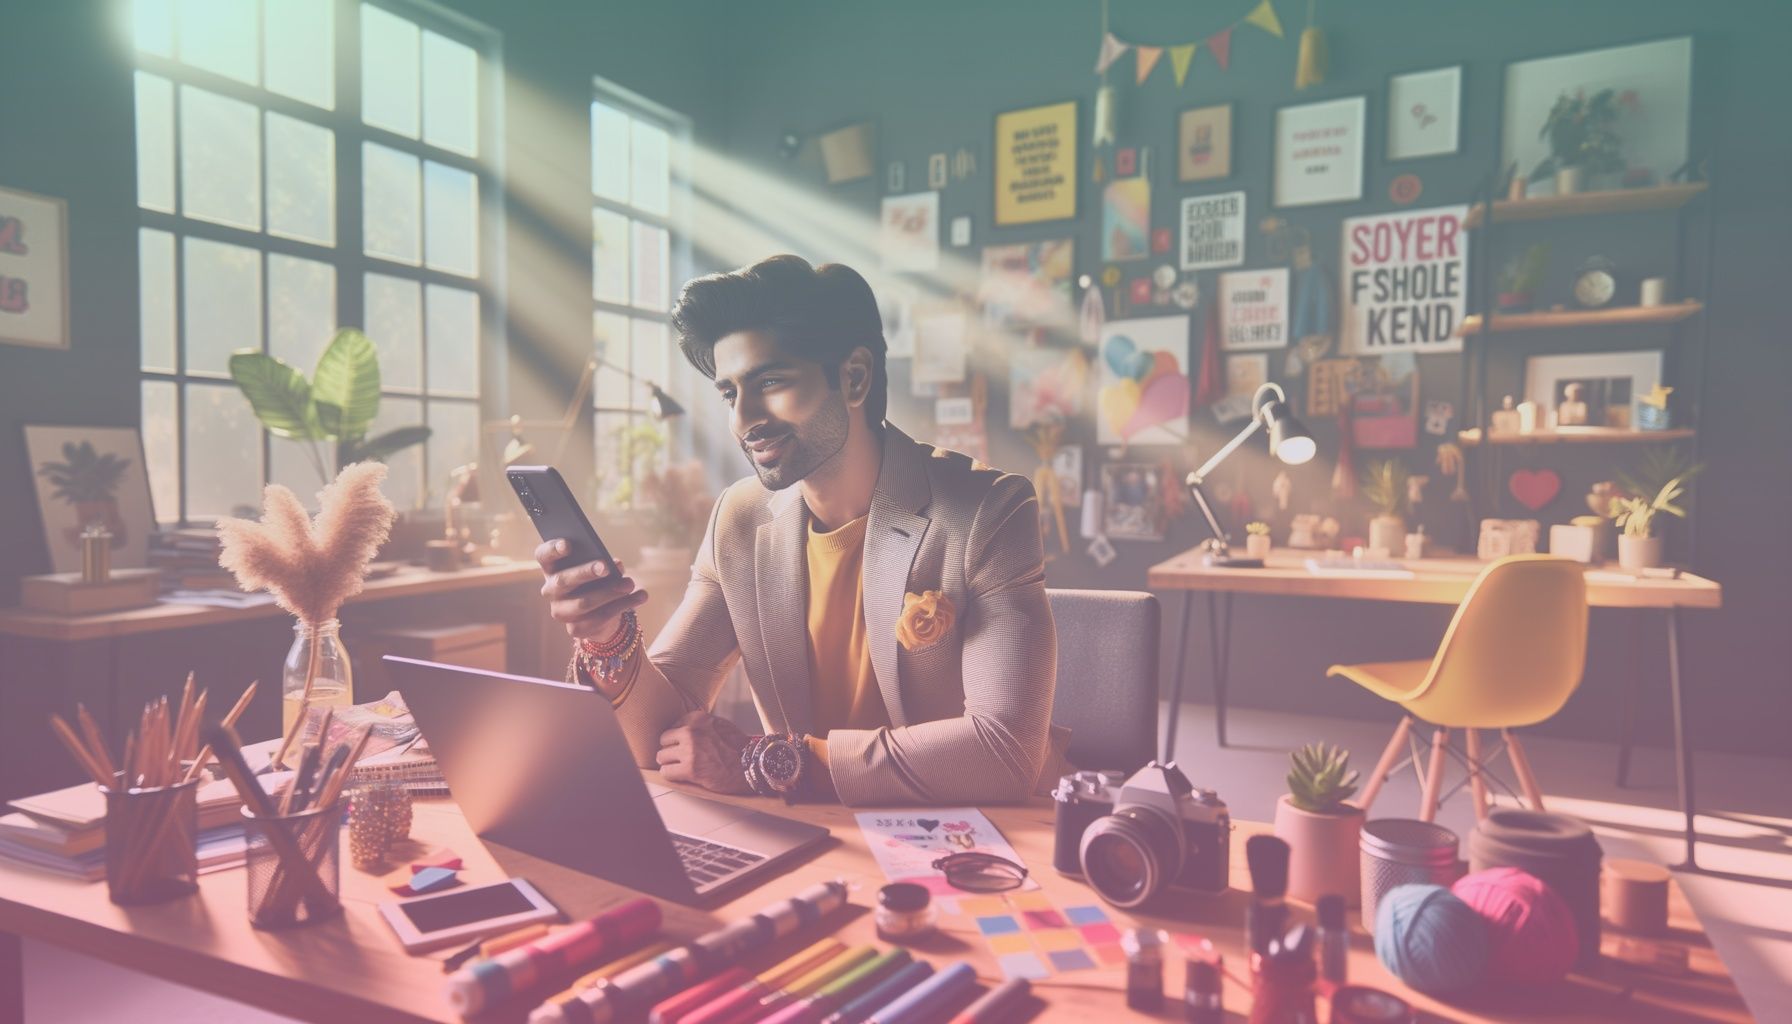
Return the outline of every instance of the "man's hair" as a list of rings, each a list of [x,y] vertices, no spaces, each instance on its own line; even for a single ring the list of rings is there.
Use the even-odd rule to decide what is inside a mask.
[[[686,284],[672,313],[672,323],[679,336],[679,347],[689,362],[713,381],[716,374],[714,348],[719,339],[740,331],[767,331],[795,356],[824,364],[832,387],[842,386],[839,368],[856,347],[864,346],[872,355],[873,372],[864,407],[872,430],[881,428],[887,408],[886,348],[880,312],[870,286],[859,273],[840,263],[813,267],[799,256],[782,254],[738,270],[701,277]]]

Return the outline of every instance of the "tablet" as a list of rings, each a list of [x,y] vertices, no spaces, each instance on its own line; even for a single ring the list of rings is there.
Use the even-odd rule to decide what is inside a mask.
[[[520,878],[380,903],[380,910],[408,953],[416,954],[509,931],[537,922],[553,921],[560,912],[530,884]]]

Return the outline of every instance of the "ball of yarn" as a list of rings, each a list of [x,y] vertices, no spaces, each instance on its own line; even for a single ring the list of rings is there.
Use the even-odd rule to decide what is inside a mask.
[[[1374,938],[1376,953],[1385,967],[1409,986],[1426,994],[1443,995],[1470,988],[1482,978],[1487,964],[1489,943],[1486,923],[1479,914],[1441,885],[1405,884],[1392,889],[1382,896],[1377,906]]]
[[[1572,911],[1556,891],[1533,874],[1517,868],[1503,867],[1484,870],[1461,878],[1452,887],[1452,893],[1478,913],[1487,923],[1489,946],[1488,979],[1526,984],[1548,984],[1562,979],[1576,960],[1579,947],[1578,931]]]

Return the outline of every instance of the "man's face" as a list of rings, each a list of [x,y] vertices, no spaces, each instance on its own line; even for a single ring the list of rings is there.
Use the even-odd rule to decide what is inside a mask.
[[[830,382],[830,373],[822,364],[788,354],[770,332],[744,331],[725,336],[715,344],[715,387],[731,408],[730,427],[766,489],[779,490],[797,483],[827,463],[845,446],[849,431],[850,415],[844,390]]]

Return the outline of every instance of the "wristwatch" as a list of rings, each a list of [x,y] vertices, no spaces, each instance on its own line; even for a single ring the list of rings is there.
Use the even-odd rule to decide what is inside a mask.
[[[787,794],[794,790],[802,778],[807,748],[804,738],[801,734],[793,736],[768,736],[760,743],[756,752],[754,768],[759,779],[773,794]]]

